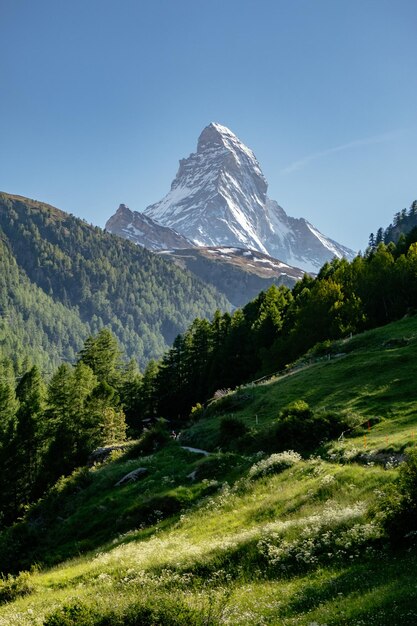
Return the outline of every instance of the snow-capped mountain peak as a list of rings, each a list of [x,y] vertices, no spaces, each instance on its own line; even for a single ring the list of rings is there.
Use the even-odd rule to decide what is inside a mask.
[[[199,246],[233,246],[254,249],[309,271],[317,271],[325,261],[337,256],[352,257],[353,252],[326,237],[304,219],[289,217],[277,203],[267,197],[267,182],[253,152],[228,128],[212,121],[202,132],[197,143],[197,151],[185,159],[180,160],[179,169],[169,192],[161,201],[146,208],[144,213],[158,222],[179,232]]]
[[[182,160],[176,177],[171,186],[171,190],[163,200],[145,209],[145,214],[165,225],[174,228],[199,245],[237,245],[256,249],[268,253],[259,236],[259,218],[266,200],[267,184],[254,154],[228,128],[216,123],[212,123],[202,131],[197,144],[197,152]]]
[[[311,272],[317,272],[324,262],[336,256],[353,257],[353,251],[328,238],[303,218],[291,218],[275,201],[268,198],[267,191],[268,185],[254,153],[229,128],[212,121],[201,133],[197,143],[197,151],[179,162],[179,169],[168,194],[160,201],[146,208],[143,214],[132,212],[122,205],[106,226],[112,231],[153,249],[177,247],[184,248],[188,245],[205,246],[229,246],[255,250]],[[176,245],[172,243],[172,236],[185,238]],[[161,225],[171,231],[157,230]],[[169,241],[163,242],[169,234]]]

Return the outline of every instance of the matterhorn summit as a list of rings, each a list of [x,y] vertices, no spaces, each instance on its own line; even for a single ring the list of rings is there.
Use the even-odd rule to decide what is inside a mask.
[[[326,237],[303,218],[292,218],[274,201],[267,197],[267,182],[253,152],[239,140],[233,132],[218,123],[211,123],[202,132],[198,140],[197,151],[181,161],[177,175],[172,183],[170,192],[160,201],[146,208],[144,213],[160,224],[172,228],[199,246],[233,246],[257,250],[295,266],[314,272],[334,256],[352,258],[353,251]]]
[[[249,249],[265,254],[306,271],[317,272],[325,262],[335,257],[353,258],[353,251],[324,236],[320,231],[303,218],[290,218],[279,204],[267,196],[268,185],[254,153],[229,129],[217,123],[211,123],[202,131],[197,144],[197,151],[185,159],[180,160],[178,172],[167,195],[160,201],[146,208],[143,213],[131,212],[122,206],[105,227],[114,232],[153,249],[172,248],[172,237],[184,237],[176,247],[185,248],[193,245],[201,247],[222,246]],[[168,238],[169,231],[157,229],[158,224],[175,232]]]

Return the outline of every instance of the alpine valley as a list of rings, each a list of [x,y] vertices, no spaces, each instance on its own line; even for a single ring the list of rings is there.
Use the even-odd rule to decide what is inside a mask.
[[[372,236],[365,254],[326,262],[315,277],[306,272],[293,288],[273,284],[241,308],[228,312],[226,299],[188,271],[145,249],[45,204],[17,196],[0,195],[0,626],[325,626],[415,626],[417,559],[416,349],[417,345],[417,202],[395,216],[394,224]],[[290,267],[261,253],[230,245],[178,248],[169,253],[181,264],[246,264],[290,274]],[[136,365],[172,342],[159,361],[149,360],[141,373]]]

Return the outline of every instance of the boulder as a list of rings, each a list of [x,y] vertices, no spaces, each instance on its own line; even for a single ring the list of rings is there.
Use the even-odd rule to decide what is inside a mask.
[[[116,486],[121,486],[128,483],[135,482],[139,479],[147,475],[148,473],[148,469],[146,468],[140,467],[130,472],[121,478],[115,485]]]
[[[118,450],[122,451],[126,450],[129,446],[129,444],[116,444],[97,448],[91,453],[88,460],[88,465],[91,466],[96,463],[100,463],[105,461],[110,455],[112,451]]]

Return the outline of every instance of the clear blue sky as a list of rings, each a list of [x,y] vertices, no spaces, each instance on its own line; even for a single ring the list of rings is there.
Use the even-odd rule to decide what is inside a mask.
[[[390,223],[393,213],[410,205],[417,196],[417,0],[129,0],[0,0],[0,190],[46,201],[101,226],[122,202],[139,211],[167,194],[180,159],[195,150],[199,132],[212,120],[230,127],[254,151],[269,182],[269,194],[292,216],[304,216],[327,235],[356,249],[365,249],[369,232]]]

